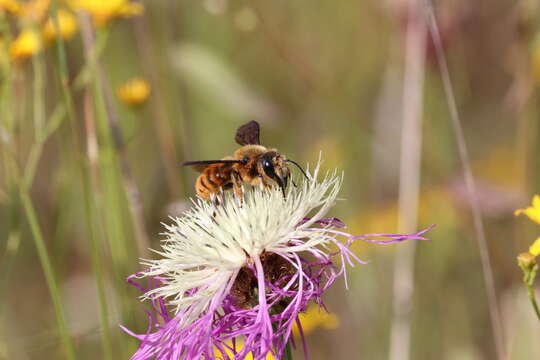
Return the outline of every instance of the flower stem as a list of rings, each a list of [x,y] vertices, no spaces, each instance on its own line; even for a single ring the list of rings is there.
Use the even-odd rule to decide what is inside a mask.
[[[48,253],[45,244],[39,223],[38,222],[35,210],[27,190],[22,187],[20,196],[33,236],[40,261],[42,266],[47,284],[55,310],[59,333],[65,352],[66,358],[70,360],[76,359],[74,346],[70,336],[62,305],[61,296]]]
[[[519,263],[524,273],[523,281],[527,287],[528,296],[530,300],[536,315],[540,321],[540,310],[536,298],[534,288],[534,282],[539,270],[539,266],[533,256],[532,264],[528,266],[523,261]],[[524,259],[523,254],[517,259]],[[533,255],[527,254],[528,255],[532,257]]]
[[[285,360],[293,360],[292,350],[291,348],[290,341],[288,341],[285,350]]]
[[[58,0],[54,0],[51,5],[50,15],[53,20],[53,24],[56,34],[56,41],[57,51],[56,58],[58,65],[59,73],[59,77],[62,89],[62,95],[72,137],[72,148],[76,150],[74,158],[77,164],[83,187],[83,197],[85,208],[85,212],[89,234],[90,252],[93,270],[96,278],[96,283],[99,305],[99,315],[102,333],[101,337],[104,356],[104,359],[112,359],[112,338],[109,329],[109,318],[106,295],[104,275],[102,270],[103,264],[101,260],[98,242],[98,237],[94,229],[97,222],[95,214],[94,204],[91,197],[92,189],[85,163],[78,150],[80,148],[77,132],[77,121],[75,113],[74,103],[69,83],[69,74],[67,64],[67,59],[65,45],[60,33],[60,27],[57,13],[58,9]],[[51,126],[43,137],[43,142],[59,125],[59,120],[55,121],[50,120]],[[33,178],[33,172],[36,171],[32,169],[30,178]],[[69,358],[75,358],[70,354]],[[58,115],[63,118],[63,114]]]
[[[536,315],[539,320],[540,320],[540,309],[539,309],[534,290],[534,287],[532,283],[528,283],[527,286],[528,296],[530,300]]]

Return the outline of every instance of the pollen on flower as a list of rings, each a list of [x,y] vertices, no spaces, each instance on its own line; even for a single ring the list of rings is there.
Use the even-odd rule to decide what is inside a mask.
[[[519,209],[515,211],[515,215],[517,216],[521,214],[525,214],[530,219],[538,224],[540,224],[540,195],[534,195],[533,199],[532,200],[532,206],[530,206],[524,209]]]
[[[117,95],[125,104],[134,106],[142,104],[147,100],[149,96],[151,91],[150,86],[147,81],[141,78],[132,78],[117,89]]]
[[[39,33],[34,30],[30,29],[24,29],[13,42],[10,47],[10,55],[12,60],[19,61],[24,60],[38,53],[42,48],[42,41]]]
[[[78,29],[78,23],[76,18],[71,12],[61,9],[57,10],[58,27],[60,31],[60,35],[63,39],[68,40],[72,38],[76,33]],[[46,41],[50,42],[55,40],[57,36],[56,32],[56,28],[52,18],[49,18],[46,22],[43,27],[43,36]]]

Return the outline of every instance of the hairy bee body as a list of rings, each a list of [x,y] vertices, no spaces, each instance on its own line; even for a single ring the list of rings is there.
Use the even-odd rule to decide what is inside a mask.
[[[259,124],[253,120],[239,127],[236,134],[235,140],[241,147],[235,151],[233,155],[219,160],[187,161],[184,165],[193,167],[201,173],[195,183],[196,192],[202,198],[219,201],[221,195],[224,190],[233,189],[234,193],[238,198],[243,199],[243,184],[255,186],[268,187],[276,185],[280,187],[284,197],[290,174],[287,163],[292,163],[298,167],[307,178],[307,176],[296,162],[289,160],[275,149],[260,145],[259,136]]]
[[[241,161],[234,163],[220,163],[210,164],[203,168],[201,175],[196,179],[195,188],[198,195],[204,198],[209,199],[223,191],[233,188],[236,194],[241,196],[240,191],[243,184],[255,186],[270,186],[277,181],[266,173],[260,161],[267,157],[276,176],[283,178],[288,178],[289,171],[286,165],[286,159],[274,149],[269,149],[261,145],[245,145],[235,151],[233,156],[223,158],[224,161]]]
[[[211,199],[212,194],[216,194],[222,189],[226,190],[232,187],[231,175],[232,169],[231,164],[211,164],[206,167],[196,180],[195,185],[196,193],[200,196],[206,199]]]

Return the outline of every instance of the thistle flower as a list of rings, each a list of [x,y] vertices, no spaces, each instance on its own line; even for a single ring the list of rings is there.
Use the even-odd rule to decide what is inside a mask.
[[[220,206],[201,199],[195,200],[192,208],[181,217],[173,219],[173,224],[167,225],[161,250],[155,252],[163,258],[142,262],[149,268],[145,271],[134,275],[127,280],[144,292],[143,298],[152,303],[152,310],[148,313],[150,321],[148,330],[144,335],[123,329],[141,341],[140,347],[131,359],[184,359],[189,360],[229,358],[232,352],[235,359],[243,359],[248,355],[258,360],[271,356],[280,360],[290,339],[293,325],[297,325],[305,353],[300,315],[312,302],[324,307],[322,296],[335,280],[346,273],[346,266],[364,262],[348,249],[354,240],[386,244],[399,242],[407,239],[428,240],[422,236],[429,228],[413,235],[373,234],[354,236],[343,231],[345,224],[335,218],[324,217],[335,202],[343,179],[335,174],[327,174],[322,181],[318,181],[319,169],[319,164],[306,180],[297,187],[289,187],[285,199],[278,189],[253,189],[247,192],[243,204],[229,194]],[[133,278],[148,278],[152,285],[148,290],[135,282]]]

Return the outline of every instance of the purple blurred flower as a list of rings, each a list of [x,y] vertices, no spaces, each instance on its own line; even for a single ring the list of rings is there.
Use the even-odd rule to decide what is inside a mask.
[[[285,200],[280,191],[272,189],[254,189],[246,193],[243,205],[230,196],[221,207],[200,199],[182,217],[173,219],[174,225],[167,225],[166,239],[162,241],[161,259],[144,261],[148,269],[131,277],[129,281],[144,292],[143,298],[150,301],[152,308],[148,313],[150,321],[146,334],[137,334],[124,328],[126,332],[142,341],[132,360],[156,359],[169,360],[229,359],[232,352],[235,359],[244,359],[250,352],[255,360],[265,359],[269,353],[280,360],[291,337],[293,323],[298,325],[305,354],[307,351],[297,315],[306,309],[311,300],[323,307],[322,295],[346,270],[346,266],[364,262],[348,249],[354,239],[387,245],[409,239],[428,240],[422,236],[429,228],[413,235],[373,234],[354,236],[342,230],[346,225],[338,219],[323,217],[335,202],[343,178],[334,173],[326,176],[321,182],[316,180],[319,170],[318,165],[306,182],[296,187],[289,187]],[[133,278],[150,278],[150,289],[142,288]],[[236,340],[243,340],[243,347],[236,346]]]

